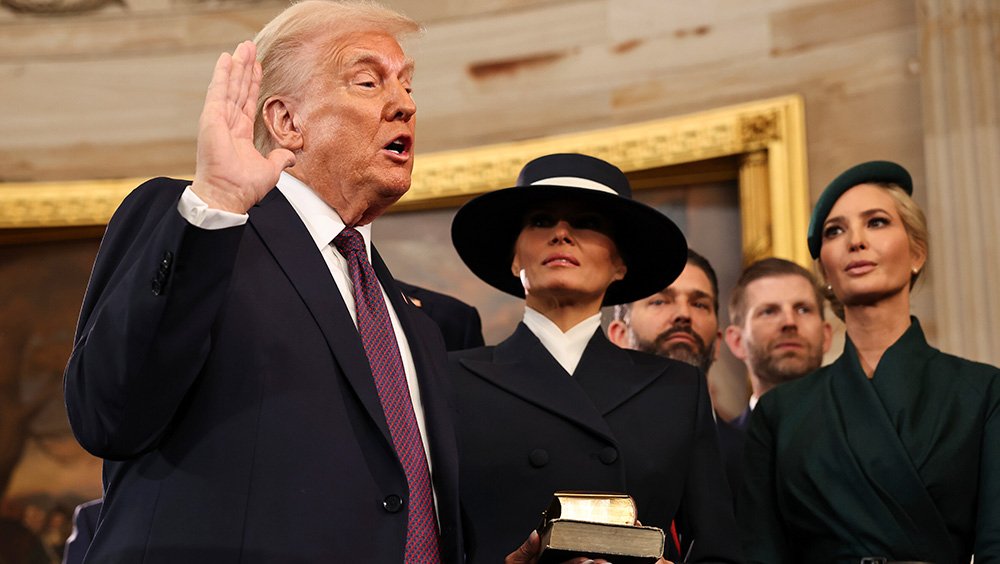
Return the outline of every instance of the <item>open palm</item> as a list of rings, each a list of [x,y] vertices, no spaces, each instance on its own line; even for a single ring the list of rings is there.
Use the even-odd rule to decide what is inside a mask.
[[[196,172],[192,190],[211,207],[236,213],[244,213],[273,188],[282,170],[294,164],[294,155],[287,149],[274,149],[266,158],[253,146],[253,127],[262,72],[260,65],[256,60],[256,47],[252,41],[245,41],[237,46],[232,55],[225,53],[220,56],[215,67],[199,123]]]

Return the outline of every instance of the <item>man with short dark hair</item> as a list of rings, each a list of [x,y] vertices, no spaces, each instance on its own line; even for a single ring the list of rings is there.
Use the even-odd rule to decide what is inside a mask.
[[[687,263],[680,276],[665,289],[647,298],[635,302],[614,306],[614,319],[608,327],[609,339],[620,347],[638,350],[682,361],[697,367],[706,375],[717,356],[720,336],[718,318],[718,284],[715,272],[708,260],[689,248]]]
[[[715,271],[707,259],[689,248],[686,266],[679,277],[666,288],[646,298],[632,303],[615,306],[613,319],[608,328],[609,339],[620,347],[640,350],[687,363],[699,368],[705,376],[717,356],[721,336],[718,319],[718,283]],[[716,414],[716,425],[723,464],[734,497],[740,474],[739,468],[743,437],[741,433]]]
[[[731,295],[729,309],[731,324],[725,329],[725,340],[732,353],[746,364],[752,390],[750,404],[743,414],[731,423],[739,429],[746,430],[751,410],[761,396],[777,385],[802,377],[820,367],[824,354],[830,349],[832,328],[825,318],[823,297],[815,278],[808,270],[790,261],[778,258],[766,258],[750,265],[744,269]]]

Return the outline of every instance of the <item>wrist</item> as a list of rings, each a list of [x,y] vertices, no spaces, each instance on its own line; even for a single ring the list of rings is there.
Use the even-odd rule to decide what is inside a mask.
[[[245,214],[256,202],[245,202],[233,188],[222,188],[210,183],[195,178],[190,187],[191,191],[201,199],[211,209],[229,212],[239,214]]]

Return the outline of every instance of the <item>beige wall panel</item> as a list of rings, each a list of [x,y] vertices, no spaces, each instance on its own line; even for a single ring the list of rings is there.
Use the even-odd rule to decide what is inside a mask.
[[[805,95],[809,131],[811,182],[814,195],[840,167],[877,154],[916,166],[923,159],[919,139],[919,92],[914,74],[917,47],[911,2],[845,0],[816,2],[800,0],[678,2],[657,0],[594,0],[567,2],[422,2],[402,0],[394,4],[427,22],[428,33],[412,49],[418,61],[419,151],[423,153],[647,120],[795,92]],[[238,10],[145,0],[128,4],[128,12],[108,8],[94,15],[62,18],[6,18],[0,21],[0,33],[14,40],[0,42],[0,104],[18,109],[0,125],[0,164],[4,180],[20,180],[139,175],[171,171],[189,171],[197,116],[212,64],[219,51],[248,36],[282,5],[278,2],[257,3]]]
[[[126,56],[141,56],[182,51],[203,50],[218,52],[244,39],[249,39],[286,4],[281,2],[268,2],[257,6],[235,11],[191,12],[166,9],[126,14],[102,14],[69,18],[33,18],[2,25],[3,34],[9,39],[0,43],[0,61],[67,60],[101,60]]]
[[[916,22],[916,8],[914,3],[906,1],[886,2],[874,2],[870,0],[833,0],[810,6],[801,6],[774,13],[771,24],[774,37],[773,54],[778,55],[806,50],[816,46],[831,43],[842,43],[890,30],[914,26]]]
[[[130,142],[141,142],[183,137],[194,138],[205,89],[210,78],[214,55],[180,53],[169,56],[134,56],[95,61],[64,61],[37,63],[25,66],[18,80],[11,81],[0,93],[0,105],[17,107],[19,111],[4,118],[6,136],[0,138],[0,150],[23,145],[45,146],[62,144]],[[0,76],[15,73],[8,65],[0,65]]]

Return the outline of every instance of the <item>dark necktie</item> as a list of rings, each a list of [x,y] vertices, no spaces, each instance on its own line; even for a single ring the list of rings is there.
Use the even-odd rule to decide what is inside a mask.
[[[437,527],[430,476],[426,458],[408,387],[401,357],[389,314],[375,273],[368,259],[364,241],[360,233],[351,227],[346,227],[332,242],[347,261],[349,272],[353,285],[358,331],[372,370],[374,381],[386,419],[395,450],[404,470],[409,489],[409,498],[405,563],[440,563]]]

